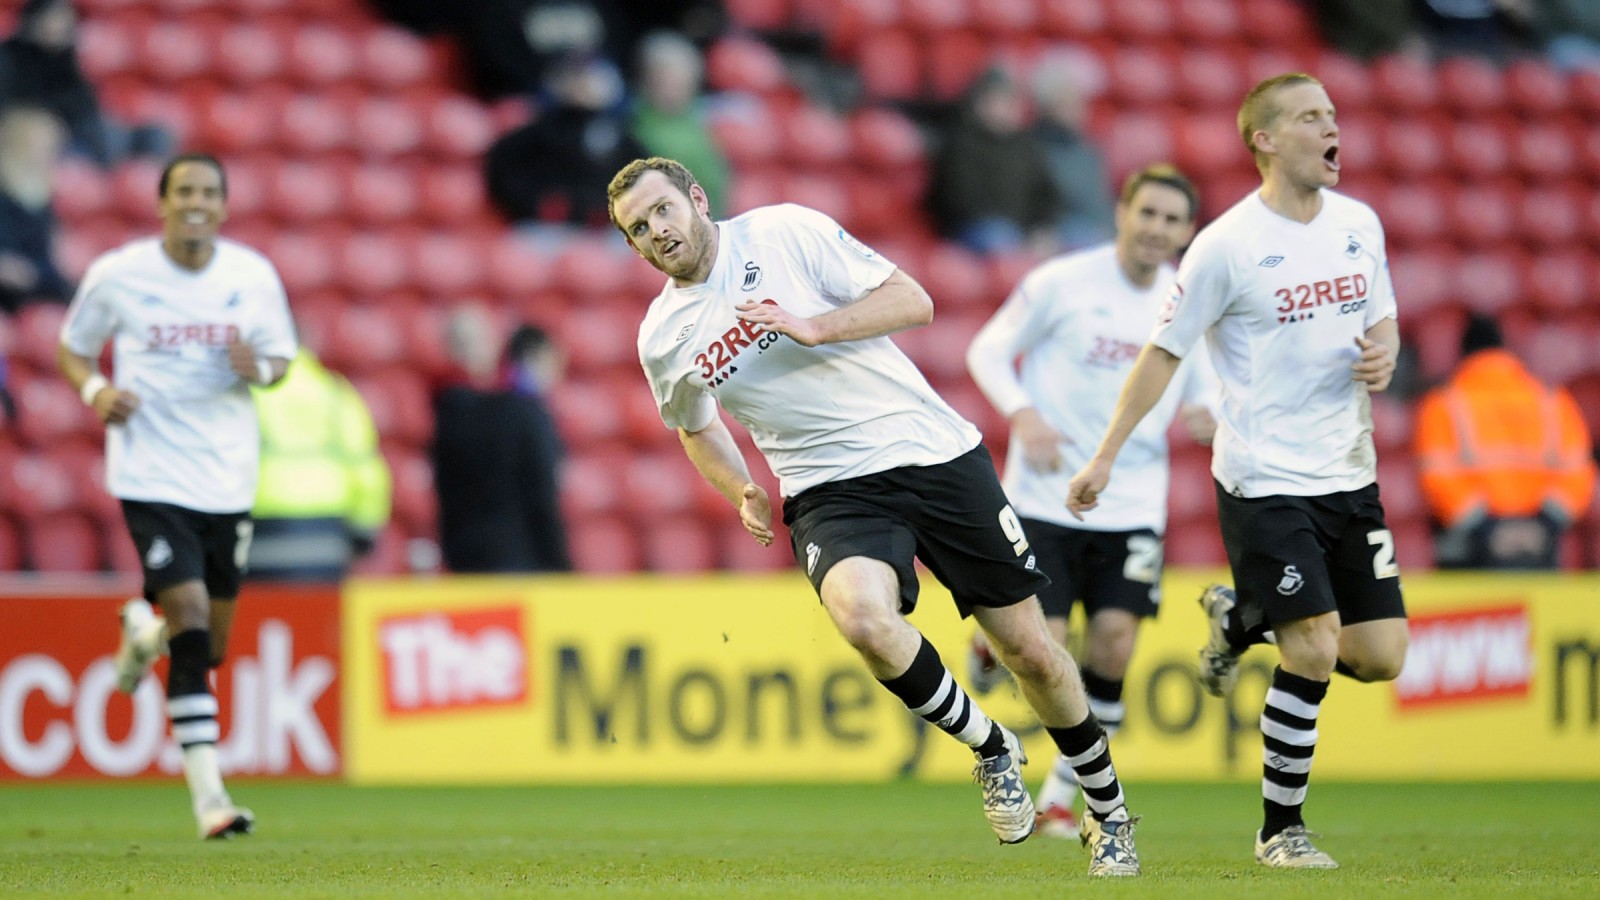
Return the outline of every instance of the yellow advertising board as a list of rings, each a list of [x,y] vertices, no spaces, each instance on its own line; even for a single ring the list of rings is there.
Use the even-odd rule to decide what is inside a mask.
[[[946,736],[927,729],[876,683],[834,630],[801,575],[682,578],[453,578],[425,581],[356,580],[346,587],[343,614],[346,772],[356,782],[696,782],[874,780],[906,775],[953,780],[969,776],[972,754]],[[1398,682],[1366,685],[1336,676],[1323,710],[1316,764],[1318,778],[1600,778],[1600,577],[1451,575],[1407,575],[1405,588],[1414,634],[1406,671]],[[1246,655],[1240,688],[1230,703],[1204,696],[1194,680],[1195,652],[1206,630],[1194,598],[1215,572],[1169,572],[1162,615],[1143,630],[1127,682],[1127,722],[1112,744],[1119,768],[1128,779],[1259,779],[1261,741],[1255,725],[1276,652],[1262,647]],[[929,577],[912,620],[938,647],[962,680],[970,624],[959,621],[945,591]],[[1041,777],[1054,749],[1009,685],[979,700],[987,711],[1025,735],[1033,774]]]

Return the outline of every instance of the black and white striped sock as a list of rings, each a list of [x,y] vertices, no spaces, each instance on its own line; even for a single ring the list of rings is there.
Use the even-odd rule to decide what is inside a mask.
[[[1124,680],[1107,678],[1086,667],[1081,667],[1080,672],[1087,696],[1089,708],[1094,717],[1100,722],[1108,738],[1114,737],[1124,720],[1126,713],[1126,707],[1122,700]]]
[[[1070,764],[1083,791],[1089,813],[1103,822],[1121,810],[1126,816],[1124,794],[1112,763],[1106,731],[1091,713],[1082,723],[1066,728],[1045,728]]]
[[[169,716],[173,737],[182,750],[184,771],[197,817],[205,810],[230,802],[222,784],[216,749],[220,736],[218,721],[218,703],[209,686],[210,637],[208,630],[192,629],[171,637],[168,642],[170,658],[167,687]]]
[[[1316,681],[1286,672],[1280,667],[1275,669],[1260,723],[1263,739],[1263,782],[1264,823],[1261,838],[1265,840],[1291,826],[1303,824],[1302,812],[1317,739],[1317,719],[1321,702],[1326,694],[1328,682]]]
[[[924,638],[912,663],[903,674],[880,682],[894,694],[915,714],[974,749],[985,758],[996,756],[1004,751],[1004,740],[999,729],[966,693],[943,664],[935,648]]]

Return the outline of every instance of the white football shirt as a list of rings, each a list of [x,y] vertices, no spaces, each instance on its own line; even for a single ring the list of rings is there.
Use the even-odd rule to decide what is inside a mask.
[[[1241,498],[1277,495],[1315,496],[1358,489],[1377,480],[1371,409],[1366,386],[1352,379],[1351,367],[1361,354],[1354,340],[1379,321],[1398,316],[1381,224],[1373,209],[1355,199],[1324,189],[1322,209],[1311,222],[1302,224],[1273,213],[1254,192],[1202,230],[1179,266],[1177,281],[1151,341],[1182,358],[1204,333],[1223,388],[1211,472],[1225,489]]]
[[[1186,359],[1159,403],[1134,431],[1116,460],[1111,480],[1096,509],[1080,523],[1064,507],[1071,477],[1092,456],[1111,421],[1119,394],[1174,282],[1174,267],[1163,264],[1148,289],[1130,283],[1117,260],[1115,245],[1108,244],[1051,259],[1027,273],[995,315],[977,334],[967,356],[973,378],[999,412],[1008,417],[1030,405],[1066,439],[1060,448],[1063,464],[1057,472],[1041,472],[1027,465],[1020,441],[1011,440],[1002,484],[1019,515],[1072,528],[1098,531],[1165,530],[1169,474],[1167,429],[1181,403],[1206,403],[1215,392],[1215,377],[1203,352]]]
[[[825,214],[800,206],[788,204],[758,208],[719,224],[717,254],[706,283],[679,288],[669,282],[647,310],[638,335],[640,359],[664,423],[697,432],[711,423],[719,403],[747,430],[779,480],[782,496],[790,497],[818,484],[904,467],[943,464],[976,447],[981,435],[934,392],[916,367],[887,336],[809,347],[736,318],[736,306],[747,301],[773,301],[798,317],[814,317],[855,301],[883,283],[898,267],[859,242]]]
[[[173,504],[201,512],[232,513],[250,509],[258,478],[259,442],[256,416],[247,383],[230,369],[226,347],[235,338],[254,345],[257,355],[290,359],[296,355],[297,345],[282,283],[270,262],[256,251],[228,240],[217,240],[214,258],[198,273],[178,267],[166,254],[159,238],[145,238],[105,253],[91,264],[70,307],[61,332],[62,343],[74,353],[97,359],[107,340],[113,341],[113,384],[138,394],[142,404],[124,425],[107,427],[106,458],[108,488],[118,498]]]

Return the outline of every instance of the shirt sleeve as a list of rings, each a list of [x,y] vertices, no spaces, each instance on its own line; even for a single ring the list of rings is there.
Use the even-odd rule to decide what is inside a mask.
[[[1035,405],[1035,401],[1027,393],[1018,376],[1016,360],[1039,342],[1046,334],[1046,317],[1050,304],[1034,296],[1037,285],[1034,278],[1025,278],[1011,294],[996,313],[976,334],[967,352],[967,365],[973,379],[997,411],[1008,418],[1023,408]]]
[[[268,263],[263,263],[264,270],[257,285],[260,320],[251,341],[259,355],[284,359],[293,359],[299,350],[292,319],[289,312],[285,289],[275,269]]]
[[[1191,352],[1183,361],[1183,368],[1187,370],[1181,396],[1181,403],[1202,405],[1214,413],[1220,409],[1221,387],[1219,378],[1212,363],[1210,351],[1203,344],[1199,352]]]
[[[97,261],[86,273],[69,307],[61,328],[60,341],[71,353],[92,358],[98,357],[105,344],[115,333],[118,321],[115,311],[108,302],[107,289],[104,282],[105,261]]]
[[[1231,290],[1227,255],[1211,249],[1211,243],[1198,241],[1184,257],[1179,267],[1173,288],[1161,312],[1151,339],[1152,343],[1180,358],[1185,357],[1204,333],[1221,318],[1229,303]]]
[[[708,391],[694,388],[679,380],[672,379],[665,364],[641,352],[641,362],[660,417],[667,428],[696,432],[708,427],[717,414],[715,400]]]
[[[1377,227],[1378,241],[1377,245],[1381,254],[1380,263],[1375,275],[1375,280],[1369,295],[1371,299],[1367,305],[1364,323],[1366,329],[1387,318],[1397,318],[1397,300],[1390,273],[1389,264],[1381,222]]]
[[[804,207],[789,205],[784,207],[789,235],[802,265],[826,301],[841,306],[855,301],[879,286],[897,270],[895,265],[858,240],[827,215]]]

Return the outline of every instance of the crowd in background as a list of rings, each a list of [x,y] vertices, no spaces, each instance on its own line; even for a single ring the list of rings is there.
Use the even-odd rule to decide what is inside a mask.
[[[734,26],[717,0],[641,5],[602,0],[467,0],[446,4],[413,0],[371,0],[374,7],[406,28],[456,42],[470,88],[484,99],[521,98],[531,111],[526,121],[499,136],[482,159],[487,195],[509,226],[540,236],[608,229],[604,188],[612,173],[636,156],[661,155],[679,159],[700,176],[716,215],[729,215],[736,172],[714,136],[713,119],[733,100],[705,92],[706,49]],[[1104,241],[1110,235],[1114,204],[1105,152],[1090,134],[1088,112],[1100,83],[1095,63],[1076,49],[1062,46],[1025,71],[1002,65],[986,69],[953,104],[916,104],[932,163],[925,213],[942,236],[980,254],[1024,253],[1039,257]],[[559,351],[540,328],[464,308],[450,319],[455,374],[434,387],[438,429],[433,449],[445,565],[457,571],[571,569],[557,502],[561,448],[546,399],[560,382]],[[78,13],[70,0],[25,0],[0,51],[0,311],[9,315],[28,302],[68,302],[75,288],[58,263],[50,172],[66,154],[76,154],[107,168],[137,155],[161,159],[176,149],[173,133],[158,122],[126,122],[104,110],[77,60]],[[1465,53],[1499,63],[1534,54],[1563,69],[1600,66],[1600,4],[1578,0],[1305,0],[1332,46],[1361,60],[1399,53],[1434,60]],[[525,507],[514,512],[526,537],[498,536],[520,548],[496,555],[471,511],[486,502],[470,480],[499,463],[511,467],[497,476],[526,486]],[[1588,502],[1540,498],[1531,508],[1554,520],[1555,536],[1588,511]],[[1436,506],[1441,535],[1461,524]],[[366,524],[353,528],[356,551],[375,520],[368,514]],[[483,455],[497,446],[513,458],[490,464]],[[13,419],[0,358],[0,399]],[[787,44],[817,55],[803,40]],[[849,92],[823,91],[830,102]]]

